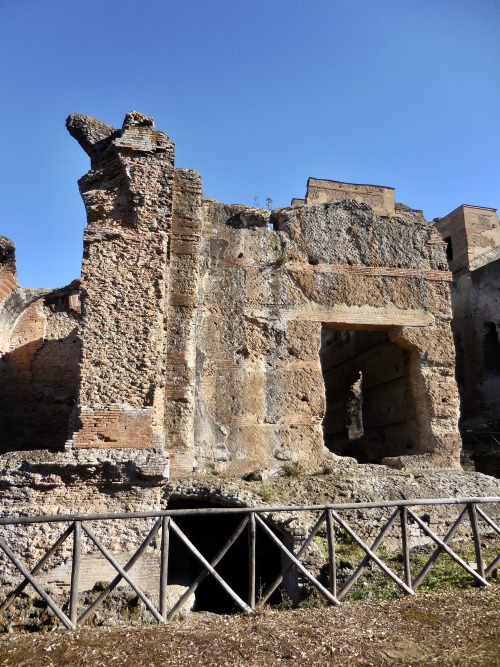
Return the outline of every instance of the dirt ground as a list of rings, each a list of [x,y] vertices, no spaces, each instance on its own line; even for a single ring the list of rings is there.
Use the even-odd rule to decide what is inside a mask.
[[[474,588],[436,593],[420,593],[414,598],[406,597],[394,600],[365,600],[346,603],[337,608],[329,607],[275,611],[267,608],[253,616],[220,616],[197,612],[168,625],[128,628],[84,628],[76,633],[60,630],[42,633],[5,634],[0,639],[0,665],[7,667],[95,667],[115,665],[126,667],[181,667],[265,666],[282,664],[320,667],[324,665],[404,666],[427,665],[493,667],[500,664],[500,585],[496,583],[489,589]]]

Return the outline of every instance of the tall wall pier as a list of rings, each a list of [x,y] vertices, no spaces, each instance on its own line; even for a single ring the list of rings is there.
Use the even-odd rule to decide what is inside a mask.
[[[77,411],[70,443],[75,448],[105,448],[164,449],[163,411],[164,397],[166,296],[169,270],[169,237],[171,230],[174,169],[174,147],[166,135],[155,130],[151,119],[137,113],[128,113],[120,131],[88,118],[76,115],[68,118],[67,127],[91,158],[91,171],[78,182],[87,213],[88,225],[85,231],[81,284],[83,317],[80,333],[82,347]]]

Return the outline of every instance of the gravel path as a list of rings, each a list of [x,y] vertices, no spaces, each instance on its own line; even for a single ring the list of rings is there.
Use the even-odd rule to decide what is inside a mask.
[[[367,600],[343,604],[340,608],[324,607],[283,611],[266,610],[253,616],[218,616],[204,613],[192,614],[167,626],[152,626],[140,628],[84,628],[75,634],[59,630],[54,632],[4,635],[0,640],[0,666],[13,667],[94,667],[118,665],[122,667],[196,667],[295,665],[320,667],[324,665],[346,666],[361,665],[369,666],[430,665],[493,667],[500,664],[500,630],[499,618],[500,586],[496,581],[491,588],[421,594],[415,597],[383,601]]]

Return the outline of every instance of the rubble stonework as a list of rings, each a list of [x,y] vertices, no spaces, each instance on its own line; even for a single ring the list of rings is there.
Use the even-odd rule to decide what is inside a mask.
[[[421,465],[455,467],[459,464],[458,397],[454,376],[454,351],[450,328],[449,274],[442,240],[419,212],[395,203],[393,189],[309,179],[306,199],[290,207],[271,212],[202,199],[200,177],[194,172],[174,169],[174,146],[166,135],[156,130],[151,118],[131,111],[120,130],[85,116],[71,115],[66,126],[91,158],[91,171],[78,182],[87,213],[80,291],[82,317],[76,321],[69,306],[57,319],[69,318],[63,335],[68,336],[70,323],[78,324],[77,342],[68,369],[79,359],[79,374],[66,374],[77,400],[68,423],[70,449],[97,449],[125,451],[132,460],[143,449],[150,449],[155,475],[166,474],[170,460],[172,476],[205,470],[240,475],[262,468],[276,470],[291,464],[314,470],[329,452],[375,463],[408,456]],[[11,356],[22,348],[23,356],[14,373],[18,378],[18,397],[39,381],[34,378],[33,355],[49,357],[45,308],[52,297],[30,301],[25,294],[23,307],[3,333]],[[13,251],[6,241],[1,264],[7,291],[12,281]],[[28,428],[25,444],[16,441],[11,449],[40,446]],[[353,430],[353,390],[358,391],[359,430]],[[42,383],[51,384],[49,372]],[[60,436],[51,445],[60,446]]]
[[[80,332],[82,345],[78,405],[71,442],[73,447],[163,448],[163,394],[165,311],[168,268],[168,237],[171,227],[174,146],[166,135],[155,130],[152,120],[138,113],[127,113],[121,132],[87,117],[75,115],[68,118],[67,127],[91,158],[91,171],[78,182],[87,213],[88,225],[85,231],[81,283],[83,317]]]
[[[144,115],[131,111],[120,130],[85,116],[71,115],[66,126],[92,160],[90,171],[78,182],[87,213],[81,279],[59,290],[35,290],[18,287],[13,242],[0,236],[0,476],[3,515],[148,511],[176,506],[255,506],[267,503],[312,504],[403,498],[500,495],[499,480],[458,470],[461,445],[458,429],[459,400],[455,378],[455,352],[451,329],[450,273],[446,256],[447,242],[419,211],[394,202],[394,189],[309,179],[306,197],[274,212],[202,198],[201,179],[197,172],[174,168],[174,144]],[[100,538],[125,564],[151,527],[129,520],[97,529]],[[9,537],[32,567],[57,537],[57,530],[45,523],[42,535],[33,527],[9,526]],[[46,583],[64,588],[71,576],[68,545],[44,575]],[[82,557],[82,587],[90,586],[100,562],[87,546]],[[156,586],[159,550],[155,550],[138,577],[145,588]],[[274,525],[289,546],[304,538],[304,526]],[[187,582],[181,561],[177,586]],[[13,582],[2,564],[0,582]]]

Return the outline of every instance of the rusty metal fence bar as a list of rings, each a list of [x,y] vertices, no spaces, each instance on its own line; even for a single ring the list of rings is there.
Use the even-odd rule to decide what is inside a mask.
[[[324,505],[186,509],[110,514],[37,516],[33,517],[0,517],[0,527],[18,525],[66,522],[70,524],[30,570],[23,563],[5,538],[0,536],[0,550],[22,576],[22,580],[6,597],[0,605],[0,613],[4,613],[29,584],[43,600],[65,628],[74,630],[84,624],[122,580],[132,589],[158,623],[164,623],[174,618],[206,577],[212,576],[242,612],[252,614],[257,605],[267,602],[291,570],[299,573],[329,604],[338,605],[356,583],[366,569],[373,564],[405,594],[413,595],[442,553],[446,554],[481,586],[489,586],[487,579],[500,564],[500,553],[488,564],[484,559],[480,521],[486,526],[489,532],[500,536],[500,528],[484,508],[500,507],[500,497],[405,500],[375,503],[351,503]],[[204,516],[242,514],[242,520],[214,557],[208,560],[183,531],[176,520],[180,517]],[[151,529],[125,565],[121,566],[88,524],[100,521],[118,521],[130,519],[155,519]],[[94,601],[79,613],[79,585],[82,557],[82,538],[84,534],[116,572],[115,576]],[[66,613],[35,577],[71,535],[72,541],[69,598]],[[172,533],[203,568],[169,610],[167,597],[170,540]],[[248,541],[248,601],[244,601],[217,571],[216,567],[245,531]],[[320,513],[308,534],[295,551],[283,543],[268,524],[270,514],[294,514],[306,511]],[[128,573],[160,533],[158,608]],[[264,590],[257,592],[256,571],[256,550],[259,533],[266,536],[282,556],[281,574]],[[393,510],[370,545],[341,513],[345,510]],[[444,505],[463,506],[457,518],[442,538],[430,527],[430,523],[417,515],[418,508]],[[338,535],[341,531],[365,554],[359,564],[345,581],[339,582],[337,561]],[[302,561],[321,530],[327,537],[328,582],[325,586]],[[434,550],[414,577],[411,571],[409,525],[417,526],[423,536],[435,544]],[[402,573],[400,577],[376,552],[389,533],[397,527],[401,547]],[[476,564],[475,569],[450,547],[451,541],[465,521],[473,542]]]

